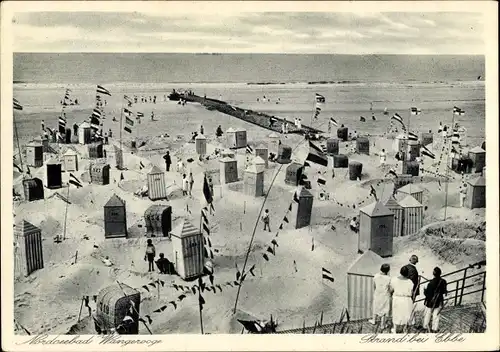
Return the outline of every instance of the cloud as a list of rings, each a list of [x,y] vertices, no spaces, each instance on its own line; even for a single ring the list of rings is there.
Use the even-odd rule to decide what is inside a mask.
[[[18,13],[14,14],[13,29],[15,51],[24,52],[49,51],[99,51],[103,50],[136,51],[197,52],[203,51],[222,52],[272,52],[361,54],[370,53],[384,53],[479,54],[484,53],[483,24],[481,15],[476,13],[391,12],[340,12],[336,13],[318,12],[272,12],[210,13],[153,12],[148,10],[132,12],[42,12]],[[461,45],[451,45],[457,42]]]

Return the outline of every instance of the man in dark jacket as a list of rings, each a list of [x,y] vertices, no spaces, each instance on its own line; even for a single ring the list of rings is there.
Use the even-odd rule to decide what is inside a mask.
[[[166,154],[166,155],[163,156],[163,157],[165,161],[166,167],[166,171],[169,172],[171,163],[172,163],[170,155],[168,150]]]
[[[430,329],[430,333],[437,333],[439,328],[439,323],[440,313],[443,307],[444,297],[447,293],[447,282],[441,276],[441,270],[439,267],[435,267],[433,271],[433,279],[429,281],[428,286],[424,289],[425,301],[424,299],[425,311],[424,321],[423,328],[429,331],[429,326],[432,317],[432,325]]]
[[[416,297],[420,294],[419,289],[419,274],[417,269],[415,265],[418,263],[418,258],[415,254],[410,257],[409,264],[405,265],[408,269],[409,274],[409,278],[413,283],[413,289],[412,300],[415,301]]]

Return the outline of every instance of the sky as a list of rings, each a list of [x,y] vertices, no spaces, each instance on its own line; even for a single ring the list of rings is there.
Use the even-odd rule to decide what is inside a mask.
[[[14,52],[101,52],[106,51],[135,52],[177,52],[190,53],[209,52],[226,53],[371,54],[428,54],[432,55],[451,54],[485,55],[483,14],[471,12],[250,12],[232,12],[210,13],[148,10],[133,12],[34,12],[14,13],[12,21],[13,47]]]

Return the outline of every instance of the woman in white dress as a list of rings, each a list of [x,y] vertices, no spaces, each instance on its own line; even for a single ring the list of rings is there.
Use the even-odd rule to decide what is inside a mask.
[[[393,326],[392,333],[400,333],[405,331],[413,315],[413,304],[412,297],[413,283],[409,278],[408,268],[405,266],[400,269],[400,276],[391,278],[390,283],[390,290],[392,293],[392,310]]]
[[[383,264],[380,269],[379,273],[375,274],[373,281],[374,285],[373,315],[373,319],[369,322],[376,325],[377,317],[380,317],[380,326],[382,330],[386,327],[386,318],[389,314],[391,297],[390,290],[390,283],[391,279],[388,274],[390,270],[390,264]]]

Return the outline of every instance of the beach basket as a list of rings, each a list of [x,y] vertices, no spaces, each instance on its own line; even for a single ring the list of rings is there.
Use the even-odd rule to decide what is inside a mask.
[[[279,144],[277,159],[277,163],[282,164],[287,164],[291,162],[292,148],[286,145],[281,144],[280,146]]]
[[[485,150],[479,147],[474,147],[476,148],[471,149],[468,154],[469,158],[472,159],[474,168],[475,168],[475,172],[480,172],[483,168],[485,165],[486,159],[486,154]]]
[[[364,137],[358,137],[356,140],[356,152],[359,154],[364,154],[369,155],[369,149],[370,147],[368,138]]]
[[[348,139],[348,128],[346,127],[342,127],[337,129],[337,136],[340,140],[345,141],[349,140]]]
[[[100,142],[98,143],[93,143],[88,145],[88,154],[90,159],[99,159],[104,157],[103,146],[104,145]]]
[[[407,162],[403,162],[402,171],[403,174],[408,174],[412,176],[418,176],[419,174],[419,163],[415,161],[405,161]]]
[[[363,164],[359,162],[355,161],[351,161],[348,166],[349,168],[349,179],[353,181],[354,181],[361,177]]]
[[[66,128],[65,131],[65,143],[67,144],[71,144],[72,136],[72,132],[70,128]]]
[[[339,151],[339,140],[336,138],[329,138],[326,144],[327,154],[332,155],[338,155]]]
[[[433,144],[433,134],[431,133],[422,133],[421,136],[421,142],[423,146],[427,146],[428,145]]]
[[[418,157],[420,157],[420,144],[418,141],[410,140],[408,142],[408,148],[410,155],[410,160],[408,161],[413,161]]]
[[[333,162],[334,168],[347,168],[349,163],[348,156],[341,154],[337,155],[334,155],[333,158]]]
[[[74,144],[78,144],[79,141],[78,136],[79,135],[72,135],[71,139],[71,143]]]
[[[394,179],[394,191],[395,191],[404,186],[408,184],[412,183],[412,175],[410,174],[399,174],[398,177]]]

